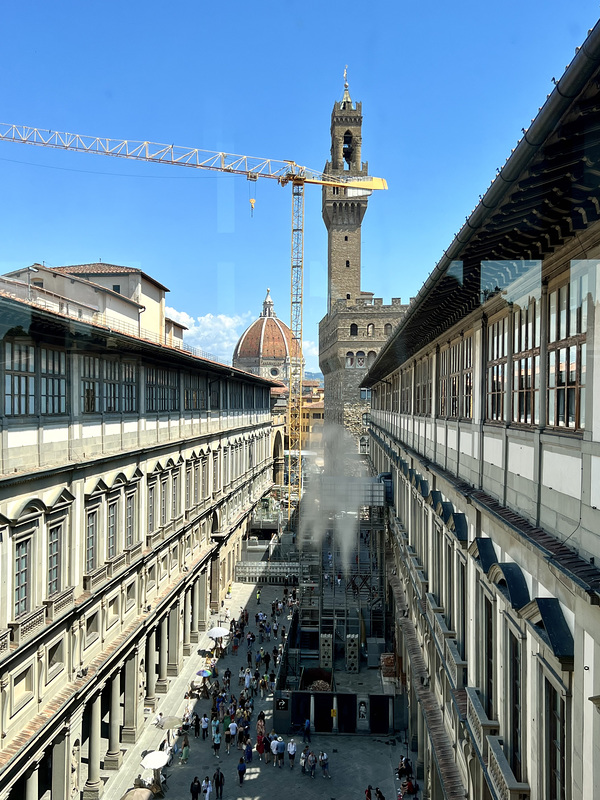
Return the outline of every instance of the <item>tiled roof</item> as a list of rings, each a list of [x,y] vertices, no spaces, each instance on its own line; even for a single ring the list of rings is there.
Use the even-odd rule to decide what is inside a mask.
[[[238,359],[285,359],[289,357],[291,344],[291,333],[289,328],[280,320],[275,317],[269,317],[261,316],[251,324],[241,337],[236,346],[233,357],[234,361]]]
[[[135,273],[141,273],[140,269],[98,262],[99,263],[54,267],[55,271],[71,274],[78,274],[82,275],[89,274],[112,274]]]

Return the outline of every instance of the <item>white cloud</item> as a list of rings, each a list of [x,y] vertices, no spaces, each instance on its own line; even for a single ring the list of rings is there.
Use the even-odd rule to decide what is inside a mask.
[[[167,307],[165,311],[167,316],[184,325],[189,329],[184,332],[184,340],[187,345],[200,348],[223,359],[230,361],[232,357],[235,346],[241,335],[252,319],[252,312],[248,311],[241,315],[209,314],[197,317],[193,317],[186,312]]]

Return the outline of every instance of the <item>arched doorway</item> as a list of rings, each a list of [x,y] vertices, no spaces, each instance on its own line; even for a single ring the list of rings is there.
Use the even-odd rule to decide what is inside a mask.
[[[275,434],[273,441],[273,449],[272,453],[273,461],[273,481],[275,485],[282,485],[284,481],[284,445],[281,431],[278,430]]]

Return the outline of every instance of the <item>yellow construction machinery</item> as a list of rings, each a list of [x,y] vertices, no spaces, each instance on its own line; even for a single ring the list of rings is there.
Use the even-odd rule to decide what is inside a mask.
[[[351,189],[354,197],[370,194],[374,190],[388,189],[384,179],[373,177],[340,177],[305,168],[292,161],[259,158],[150,142],[103,138],[0,123],[0,140],[142,161],[243,175],[253,181],[262,178],[274,179],[281,185],[292,184],[291,285],[291,334],[288,418],[289,441],[288,446],[288,518],[292,513],[292,499],[295,494],[300,499],[302,490],[302,362],[304,185],[311,184]]]

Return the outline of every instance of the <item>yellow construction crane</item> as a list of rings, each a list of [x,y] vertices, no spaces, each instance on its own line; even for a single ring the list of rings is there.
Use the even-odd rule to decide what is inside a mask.
[[[353,197],[368,195],[374,190],[387,189],[386,180],[374,177],[348,177],[331,175],[300,166],[293,161],[259,158],[150,142],[96,137],[9,124],[0,123],[0,140],[73,151],[243,175],[253,181],[262,178],[275,179],[281,185],[292,184],[291,285],[291,335],[288,414],[289,437],[288,450],[288,518],[292,512],[292,495],[300,498],[302,487],[302,345],[303,291],[304,184],[324,186],[343,187],[345,193],[350,189]]]

